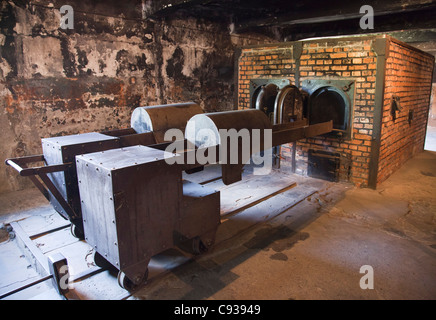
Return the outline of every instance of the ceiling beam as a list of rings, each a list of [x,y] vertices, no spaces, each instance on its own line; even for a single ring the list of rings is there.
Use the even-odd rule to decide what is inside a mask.
[[[206,9],[208,5],[214,1],[206,0],[142,0],[142,10],[144,19],[155,17],[165,17],[171,15],[179,10],[193,10],[198,7],[203,7]]]
[[[383,33],[397,31],[423,29],[432,30],[436,25],[436,7],[431,10],[426,10],[403,13],[389,14],[382,15],[374,17],[374,29],[360,29],[360,17],[346,20],[342,20],[304,24],[285,25],[280,27],[276,30],[272,31],[272,27],[252,27],[248,30],[268,35],[280,33],[281,37],[280,41],[294,41],[314,37],[322,37],[348,35],[378,33]],[[429,31],[426,34],[427,38],[432,38],[436,33]],[[409,33],[409,38],[412,37],[412,33]]]
[[[365,15],[360,12],[360,4],[353,2],[348,5],[339,6],[317,7],[315,1],[311,11],[303,10],[296,12],[285,13],[271,17],[265,17],[256,19],[242,20],[235,24],[235,32],[242,33],[252,29],[252,28],[278,26],[283,28],[297,26],[318,24],[345,21],[359,21]],[[385,17],[399,14],[403,16],[411,15],[417,12],[423,12],[429,10],[434,10],[436,7],[436,3],[432,2],[424,3],[413,1],[406,5],[396,2],[396,4],[389,2],[378,4],[372,0],[375,18],[380,17]],[[371,1],[366,1],[370,5]],[[330,1],[325,3],[330,5]]]

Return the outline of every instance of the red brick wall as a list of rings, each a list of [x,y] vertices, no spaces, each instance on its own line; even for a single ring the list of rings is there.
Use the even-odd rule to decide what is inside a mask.
[[[304,42],[300,59],[300,66],[299,70],[300,80],[318,78],[348,78],[356,80],[355,91],[355,106],[353,120],[353,136],[351,140],[340,140],[333,138],[319,137],[298,142],[297,153],[297,171],[304,173],[307,167],[307,153],[309,148],[340,153],[342,157],[340,175],[342,180],[350,180],[357,184],[367,185],[368,176],[368,167],[371,141],[374,102],[376,58],[371,48],[371,40],[358,41],[354,40],[345,41],[316,41]],[[249,108],[249,80],[254,78],[277,77],[290,79],[293,84],[296,77],[290,72],[295,72],[296,67],[292,44],[288,44],[287,47],[259,47],[242,50],[239,62],[239,108]],[[290,147],[283,146],[282,151],[282,157],[286,160],[290,160]],[[349,168],[350,163],[354,164]]]
[[[386,63],[386,76],[381,134],[381,142],[378,175],[378,183],[383,181],[415,154],[423,150],[429,109],[432,84],[432,74],[434,57],[412,48],[398,41],[390,40],[389,53]],[[395,121],[391,113],[391,100],[393,95],[399,96],[400,100],[401,111],[397,115]],[[409,111],[413,111],[413,119],[409,125],[408,119]]]
[[[305,141],[299,141],[297,152],[300,156],[306,157],[308,149],[316,149],[339,153],[341,157],[340,180],[348,180],[358,185],[366,186],[368,182],[369,162],[371,149],[371,138],[373,131],[373,124],[376,71],[376,56],[372,49],[372,40],[346,40],[331,42],[307,42],[303,47],[300,70],[301,80],[317,77],[324,78],[346,78],[355,80],[355,97],[352,121],[352,135],[351,139],[338,140],[337,138],[319,137]],[[308,165],[303,161],[301,163],[303,167]]]
[[[239,60],[239,67],[238,82],[239,86],[238,95],[238,109],[245,109],[250,107],[249,94],[250,79],[263,78],[273,78],[277,77],[290,79],[291,83],[295,83],[295,78],[293,73],[295,69],[295,60],[293,57],[294,53],[293,47],[271,45],[273,46],[259,47],[255,47],[242,49],[241,56]]]
[[[303,42],[298,71],[296,43],[286,43],[261,47],[250,47],[242,49],[239,60],[238,91],[238,109],[250,108],[250,79],[263,78],[287,78],[293,83],[299,78],[299,85],[306,79],[350,79],[355,81],[354,105],[352,113],[352,138],[339,140],[338,138],[320,137],[297,141],[297,172],[305,174],[307,167],[307,157],[309,149],[321,150],[339,153],[341,158],[340,179],[350,181],[359,186],[368,186],[369,178],[369,168],[372,151],[372,139],[374,131],[374,114],[376,89],[377,55],[374,50],[375,37],[363,37],[361,38],[333,39],[322,39]],[[382,181],[388,176],[413,154],[422,150],[425,130],[425,120],[428,110],[429,86],[431,82],[432,63],[427,55],[416,50],[406,49],[394,41],[390,42],[392,54],[387,63],[387,77],[383,116],[383,121],[388,121],[382,128],[382,148],[380,156],[380,166],[378,172],[378,181]],[[414,107],[414,119],[410,129],[405,118],[397,119],[396,134],[391,132],[392,121],[389,122],[388,102],[393,92],[398,92],[406,109]],[[291,160],[290,146],[282,146],[282,157],[286,160]],[[403,64],[391,59],[409,60]],[[396,55],[404,55],[403,59]],[[285,165],[290,161],[281,162]],[[400,149],[400,155],[395,154]]]

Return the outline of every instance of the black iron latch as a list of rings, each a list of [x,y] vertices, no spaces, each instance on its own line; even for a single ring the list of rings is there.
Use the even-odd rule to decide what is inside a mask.
[[[395,121],[398,116],[397,112],[401,112],[400,99],[401,98],[393,94],[391,101],[391,114],[394,121]]]

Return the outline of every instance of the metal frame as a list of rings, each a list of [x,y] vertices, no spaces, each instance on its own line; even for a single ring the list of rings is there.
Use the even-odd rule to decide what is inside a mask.
[[[333,129],[331,134],[336,136],[341,133],[340,139],[352,139],[353,127],[354,100],[355,90],[355,85],[356,79],[352,78],[343,78],[331,77],[329,78],[321,78],[307,79],[302,81],[302,90],[308,93],[309,97],[307,108],[307,116],[310,122],[310,107],[311,103],[312,95],[322,88],[328,88],[333,91],[339,94],[343,98],[346,105],[345,116],[347,127],[347,129],[343,130],[337,129]]]
[[[210,121],[200,120],[209,125],[207,132],[214,132],[217,136],[220,129],[228,129],[233,128],[237,130],[243,127],[247,129],[272,129],[272,147],[274,147],[293,142],[298,140],[312,137],[331,132],[333,128],[333,122],[330,121],[313,125],[309,125],[305,119],[299,121],[275,125],[271,125],[268,118],[261,110],[249,109],[248,110],[230,111],[234,114],[229,114],[229,112],[202,114],[197,117],[208,117]],[[242,176],[242,169],[246,163],[231,164],[231,160],[227,159],[226,164],[222,164],[222,181],[227,185],[241,180]],[[192,136],[188,138],[192,144],[196,145],[196,133],[192,132]],[[216,156],[216,162],[220,161],[221,157],[219,150],[211,150]],[[263,141],[261,141],[260,150],[255,150],[254,153],[264,150]],[[242,146],[239,145],[238,155],[242,155]],[[193,116],[192,120],[194,128],[196,119]],[[202,151],[204,155],[205,150],[195,150],[190,152]],[[215,145],[208,148],[216,148],[219,146]],[[263,127],[259,126],[262,122]],[[226,155],[230,153],[227,150]],[[196,160],[196,157],[191,158]],[[201,130],[204,128],[197,128]]]
[[[190,197],[189,202],[193,204],[183,209],[179,207],[189,199],[181,192],[173,192],[174,184],[181,185],[181,171],[198,170],[203,164],[198,163],[177,166],[170,170],[165,165],[162,155],[157,158],[161,151],[169,143],[157,144],[153,131],[135,135],[129,128],[106,133],[108,138],[116,137],[116,141],[99,137],[96,146],[93,141],[76,143],[77,137],[71,137],[64,146],[56,140],[48,147],[53,150],[53,162],[59,161],[59,154],[66,163],[48,165],[44,155],[6,159],[6,164],[12,166],[22,176],[28,176],[48,200],[52,195],[66,212],[72,223],[75,219],[82,223],[88,224],[91,216],[83,216],[84,204],[88,203],[87,212],[93,215],[97,208],[93,208],[95,197],[91,196],[88,200],[83,197],[88,192],[82,193],[84,183],[87,190],[93,190],[99,194],[101,188],[105,192],[115,186],[119,188],[107,197],[107,208],[115,209],[116,219],[108,219],[102,216],[96,225],[116,221],[117,227],[114,233],[127,238],[110,242],[115,247],[120,247],[119,260],[109,260],[114,265],[119,264],[122,286],[128,290],[142,282],[141,272],[147,269],[148,263],[152,256],[161,250],[188,240],[192,242],[198,252],[214,243],[216,231],[220,222],[219,193],[214,192],[204,193],[203,186],[190,185],[199,196]],[[213,120],[205,123],[215,123],[215,129],[222,128],[272,129],[272,145],[276,146],[325,133],[330,132],[333,126],[331,121],[309,126],[306,120],[290,123],[272,124],[261,110],[247,110],[195,115],[209,117]],[[149,241],[135,242],[143,256],[137,261],[128,249],[129,219],[122,219],[129,211],[125,205],[131,197],[125,189],[130,188],[132,196],[138,192],[137,186],[129,185],[133,177],[138,178],[138,169],[146,175],[136,182],[147,181],[146,192],[141,192],[136,196],[145,197],[158,191],[148,178],[154,177],[160,187],[164,188],[160,194],[168,193],[164,202],[156,195],[142,203],[154,204],[149,208],[158,208],[159,215],[148,219],[161,220],[162,212],[166,212],[167,222],[156,231],[169,233],[164,240],[158,235],[148,235]],[[92,173],[88,180],[79,179],[77,188],[81,190],[77,200],[81,203],[80,213],[75,211],[59,190],[59,182],[55,183],[48,175],[59,172],[73,172],[78,176],[79,168],[88,165],[81,162],[85,159],[92,164],[93,170],[81,169]],[[132,144],[138,144],[151,152],[152,158],[140,159],[136,157],[127,159],[122,155],[116,159],[127,165],[124,172],[111,166],[105,175],[101,175],[103,162],[94,163],[97,154],[109,154],[123,149],[115,146],[129,146],[133,148]],[[47,267],[48,260],[40,254],[28,240],[23,240],[37,258],[47,274],[51,274],[55,280],[59,282],[59,266],[66,265],[66,260],[61,257],[51,258],[51,267]],[[225,184],[230,184],[241,180],[244,163],[231,164],[228,160],[222,167],[222,178]],[[179,156],[188,156],[192,153],[214,151],[219,162],[219,149],[215,146],[209,146],[210,150],[198,149],[184,149]],[[35,162],[44,162],[46,166],[28,168],[27,165]],[[91,228],[86,233],[87,240],[94,237],[93,232],[102,232]],[[124,174],[115,185],[115,174]],[[160,175],[169,173],[173,172],[165,179],[159,180]],[[171,196],[177,205],[168,206]],[[180,225],[169,226],[171,218]],[[102,188],[103,176],[107,180],[106,188]],[[140,205],[137,219],[143,219]],[[173,232],[181,234],[174,240]],[[13,226],[21,233],[19,224]],[[99,253],[104,256],[109,251],[105,250]],[[57,288],[61,294],[66,294],[61,288]],[[187,139],[179,141],[185,146]],[[256,153],[265,148],[262,144]],[[70,145],[72,150],[63,150]],[[145,161],[142,166],[135,163]],[[93,180],[93,186],[87,186]],[[106,146],[105,141],[111,141]],[[157,199],[162,202],[157,202],[152,199]],[[124,214],[118,214],[122,209]],[[153,241],[154,247],[149,245]],[[123,260],[127,262],[123,267]]]
[[[61,215],[66,219],[77,219],[81,217],[74,211],[68,203],[60,193],[47,174],[57,172],[65,171],[72,167],[73,163],[67,163],[56,165],[50,165],[28,168],[26,164],[38,162],[46,162],[43,155],[38,155],[34,156],[6,159],[5,163],[15,169],[20,175],[29,177],[34,184],[40,191],[44,195],[46,199],[50,201],[49,192],[52,194],[66,212],[68,216]],[[37,179],[37,175],[41,180],[41,181]]]
[[[374,108],[373,129],[371,144],[371,150],[369,166],[368,183],[368,187],[376,190],[379,165],[379,160],[381,140],[381,131],[383,111],[385,82],[386,62],[389,55],[389,38],[377,38],[373,43],[373,49],[376,54],[376,77],[375,100]]]
[[[255,93],[266,86],[273,85],[277,86],[278,90],[275,100],[274,105],[272,124],[275,125],[284,123],[283,113],[284,101],[288,93],[292,90],[299,90],[298,86],[292,85],[290,80],[282,77],[283,78],[263,78],[250,80],[250,108],[254,108],[260,110],[260,105],[259,105],[262,92]],[[275,146],[273,149],[273,157],[272,162],[274,168],[279,169],[281,160],[281,146]],[[295,172],[296,168],[296,144],[292,143],[292,171]],[[301,55],[302,45],[296,46],[298,61]],[[299,76],[298,72],[294,75],[297,79],[297,84],[299,81]],[[303,98],[301,95],[301,102],[303,105]],[[301,110],[301,117],[303,117],[303,110]],[[254,101],[255,97],[257,101]]]

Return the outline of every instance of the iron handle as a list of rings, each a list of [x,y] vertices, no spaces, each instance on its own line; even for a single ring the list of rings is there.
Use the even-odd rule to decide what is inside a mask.
[[[12,167],[17,171],[18,171],[21,176],[24,169],[16,163],[12,160],[14,159],[8,159],[4,162],[8,165]]]
[[[28,176],[35,185],[42,193],[46,199],[50,201],[49,191],[65,211],[70,219],[77,219],[78,215],[62,195],[47,174],[61,171],[65,171],[73,165],[73,163],[67,163],[55,165],[50,165],[39,167],[27,168],[26,165],[33,162],[45,162],[44,155],[37,155],[35,156],[29,156],[17,158],[6,159],[5,163],[19,172],[20,176]],[[35,176],[39,176],[40,180]]]
[[[64,171],[71,167],[72,163],[68,163],[56,165],[52,165],[29,168],[23,166],[29,163],[44,161],[44,155],[37,155],[35,156],[30,156],[18,158],[14,158],[6,159],[5,163],[13,168],[19,172],[20,176],[28,176],[37,175],[41,173],[49,173],[61,171]]]

